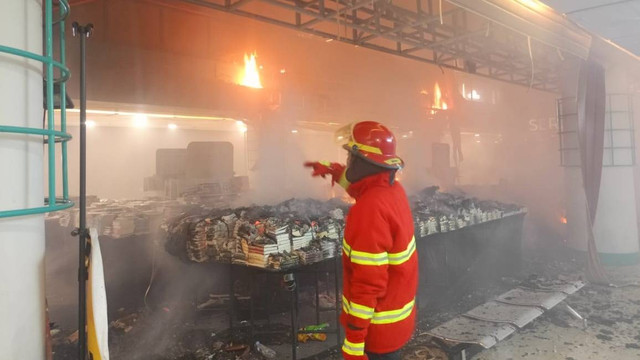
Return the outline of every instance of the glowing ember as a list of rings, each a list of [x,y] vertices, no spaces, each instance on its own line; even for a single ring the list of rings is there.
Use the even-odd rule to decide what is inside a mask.
[[[245,64],[244,69],[244,73],[240,82],[240,85],[248,87],[261,89],[263,87],[260,80],[260,76],[258,70],[255,53],[250,55],[246,54],[244,56],[244,62]]]

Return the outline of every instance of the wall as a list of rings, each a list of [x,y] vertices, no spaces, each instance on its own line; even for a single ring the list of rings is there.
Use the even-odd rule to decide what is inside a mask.
[[[190,142],[199,141],[227,141],[232,143],[234,148],[234,170],[237,176],[246,176],[248,172],[246,164],[244,134],[236,129],[225,131],[212,131],[183,129],[118,127],[98,126],[87,129],[87,193],[101,198],[122,199],[143,198],[143,182],[144,178],[155,174],[156,150],[162,148],[186,148]],[[79,141],[73,141],[69,147],[69,183],[71,196],[77,196],[79,183]],[[70,127],[69,131],[76,140],[79,135],[79,127]]]
[[[0,219],[0,320],[0,359],[45,359],[45,341],[44,255],[45,249],[44,226],[44,215],[26,216]],[[42,141],[40,137],[0,133],[0,210],[16,210],[43,206]],[[42,105],[43,101],[42,80],[42,63],[2,53],[0,57],[0,125],[38,128],[42,126]],[[35,0],[3,0],[0,4],[0,44],[40,54],[42,53],[42,3]]]

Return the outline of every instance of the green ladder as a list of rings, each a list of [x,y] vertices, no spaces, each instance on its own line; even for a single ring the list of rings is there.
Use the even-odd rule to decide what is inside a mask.
[[[42,136],[47,146],[48,152],[48,196],[44,200],[44,206],[31,208],[0,211],[0,218],[38,214],[62,210],[72,207],[73,203],[69,198],[68,190],[67,155],[67,142],[71,140],[71,135],[66,132],[66,82],[70,76],[70,71],[66,65],[65,42],[65,22],[70,10],[68,0],[58,0],[59,14],[59,19],[53,21],[53,7],[52,0],[45,0],[45,56],[23,50],[0,45],[0,52],[42,62],[46,67],[46,84],[47,128],[32,128],[0,125],[0,134],[7,133]],[[55,161],[56,143],[61,143],[62,167],[62,183],[63,192],[62,197],[56,197],[56,165]],[[60,87],[60,131],[55,130],[54,95],[54,84]],[[60,61],[56,61],[53,56],[53,26],[59,26],[59,41]],[[60,69],[60,78],[54,79],[54,68]]]

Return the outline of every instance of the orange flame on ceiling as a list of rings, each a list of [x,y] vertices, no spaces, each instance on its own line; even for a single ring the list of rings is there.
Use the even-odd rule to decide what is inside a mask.
[[[560,222],[563,224],[567,224],[567,222],[568,222],[566,217],[565,216],[561,216],[560,218]]]
[[[446,102],[442,100],[442,92],[438,83],[437,81],[434,86],[434,96],[432,108],[435,109],[447,110],[448,106]]]
[[[260,89],[263,88],[261,82],[257,64],[256,57],[255,53],[249,55],[245,53],[244,58],[244,72],[241,80],[240,85],[248,87]]]

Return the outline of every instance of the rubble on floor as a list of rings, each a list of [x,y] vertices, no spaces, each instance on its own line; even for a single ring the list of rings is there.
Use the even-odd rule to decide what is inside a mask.
[[[573,316],[561,306],[552,309],[492,348],[481,352],[472,357],[467,354],[467,359],[482,360],[544,359],[557,360],[568,360],[635,359],[640,357],[640,350],[637,345],[640,339],[640,287],[634,285],[640,278],[640,265],[626,268],[608,268],[607,271],[613,283],[632,285],[623,287],[588,285],[565,300],[579,315],[586,317],[587,328],[583,322]],[[582,260],[578,254],[572,253],[556,256],[547,256],[531,257],[525,265],[525,273],[532,274],[521,279],[502,279],[502,283],[509,286],[516,284],[524,286],[543,288],[548,287],[554,277],[560,281],[573,281],[582,279]],[[421,346],[436,346],[428,336],[419,336],[420,328],[416,337],[406,349],[405,359],[414,359],[410,354],[412,349]],[[429,325],[440,323],[452,314],[445,311],[433,317],[440,320],[428,321]],[[457,311],[463,312],[475,307],[468,303]],[[481,299],[483,294],[472,294],[471,298]],[[424,328],[424,321],[420,326]]]
[[[553,308],[516,333],[489,349],[466,359],[483,360],[533,359],[568,360],[634,359],[640,357],[640,286],[615,287],[587,285],[565,301],[580,314],[587,318],[588,328],[560,307]],[[123,310],[114,321],[134,326],[127,333],[119,326],[110,330],[111,358],[119,360],[143,360],[263,359],[255,350],[255,341],[251,340],[246,326],[230,332],[224,329],[228,326],[226,316],[222,314],[216,326],[200,324],[193,311],[195,304],[167,305],[171,311],[140,312]],[[478,306],[516,286],[547,287],[556,279],[567,281],[580,280],[582,263],[579,257],[563,257],[534,256],[528,255],[522,273],[496,280],[487,286],[473,291],[462,297],[450,300],[443,306],[430,308],[429,304],[421,306],[420,318],[415,338],[403,349],[403,360],[438,360],[446,358],[424,332]],[[71,333],[53,326],[55,360],[76,359],[76,344],[69,341]],[[279,333],[260,336],[260,342],[271,349],[285,348],[290,341],[290,334],[286,315],[279,321],[271,324]],[[640,266],[625,268],[607,269],[612,281],[619,284],[633,284],[640,279]],[[307,359],[338,360],[342,357],[335,348]],[[302,292],[303,304],[313,303],[315,296]],[[278,359],[290,359],[289,353],[278,349]],[[209,296],[214,301],[213,307],[229,298]],[[333,304],[335,297],[331,295],[324,299],[319,302]],[[336,346],[328,340],[321,346]],[[308,342],[300,347],[309,346],[316,342]],[[301,327],[312,323],[301,322]]]
[[[567,303],[587,319],[588,327],[584,328],[580,322],[561,309],[553,310],[539,319],[521,333],[515,335],[503,343],[488,351],[480,354],[474,359],[481,360],[497,360],[524,357],[546,359],[567,359],[571,357],[576,360],[625,359],[640,359],[640,349],[636,346],[640,340],[640,301],[640,287],[614,288],[589,285],[568,299]],[[609,269],[608,273],[618,277],[620,269]],[[633,267],[640,278],[640,266]]]
[[[132,313],[113,321],[109,324],[110,329],[118,330],[126,333],[130,332],[133,328],[139,316],[139,313]]]

